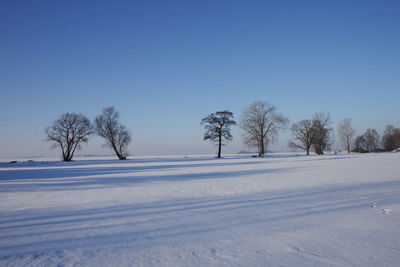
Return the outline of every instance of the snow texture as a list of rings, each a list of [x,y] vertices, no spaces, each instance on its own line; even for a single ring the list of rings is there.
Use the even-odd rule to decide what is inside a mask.
[[[260,159],[244,155],[231,155],[221,159],[203,156],[142,158],[119,161],[111,159],[80,159],[73,162],[39,161],[0,163],[0,266],[52,266],[56,265],[113,266],[353,266],[398,266],[400,262],[400,153],[364,154],[308,156],[292,154],[273,154]]]

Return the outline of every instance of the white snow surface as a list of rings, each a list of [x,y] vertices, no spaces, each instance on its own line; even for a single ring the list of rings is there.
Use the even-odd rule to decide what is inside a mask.
[[[365,154],[306,155],[286,154],[270,154],[263,158],[252,158],[247,155],[229,155],[222,159],[203,156],[137,157],[124,161],[109,159],[81,159],[68,163],[53,161],[40,162],[0,163],[0,266],[71,266],[75,265],[94,266],[400,266],[400,153]]]

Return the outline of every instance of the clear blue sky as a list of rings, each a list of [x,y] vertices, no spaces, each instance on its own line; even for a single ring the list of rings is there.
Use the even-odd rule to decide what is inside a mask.
[[[49,150],[45,141],[44,128],[65,112],[81,112],[92,119],[106,106],[114,105],[121,115],[121,120],[133,133],[132,154],[154,154],[214,152],[216,148],[202,140],[201,118],[218,110],[230,109],[238,120],[243,109],[255,100],[269,101],[294,122],[311,117],[314,112],[330,112],[335,126],[344,117],[352,118],[359,134],[367,128],[375,128],[381,133],[387,123],[400,128],[400,1],[153,1],[0,1],[0,88],[1,92],[0,121],[0,157],[12,157],[36,155],[58,155],[58,151]],[[94,138],[84,146],[80,153],[111,153],[101,146],[101,139]],[[244,148],[241,142],[241,131],[237,127],[233,129],[234,141],[225,148],[225,152],[236,152]],[[284,147],[288,133],[282,132],[279,144]]]

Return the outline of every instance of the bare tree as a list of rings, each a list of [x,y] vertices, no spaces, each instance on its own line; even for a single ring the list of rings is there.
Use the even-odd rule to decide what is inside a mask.
[[[368,152],[375,152],[378,150],[379,140],[379,135],[375,129],[368,129],[360,136],[359,136],[355,139],[354,146],[354,151],[363,153]]]
[[[344,118],[340,123],[337,130],[340,141],[347,151],[349,154],[351,151],[351,145],[353,142],[355,131],[354,127],[352,125],[352,120],[348,118]]]
[[[364,132],[363,137],[365,141],[366,150],[369,152],[376,152],[378,148],[379,142],[379,135],[375,129],[367,129],[365,133]]]
[[[321,113],[315,113],[313,119],[312,123],[313,133],[313,147],[316,154],[323,154],[325,149],[330,146],[330,132],[333,130],[329,127],[331,123],[330,116],[329,114]]]
[[[303,120],[299,122],[291,125],[291,132],[294,137],[295,141],[289,141],[289,147],[294,148],[299,148],[306,151],[306,154],[309,155],[310,149],[312,145],[313,139],[313,134],[314,130],[312,126],[312,121],[310,120]]]
[[[77,148],[80,148],[80,144],[88,142],[88,136],[93,133],[93,128],[89,120],[85,116],[81,114],[70,113],[66,113],[61,115],[61,116],[58,120],[54,121],[52,125],[46,128],[47,141],[53,143],[52,148],[60,147],[62,152],[63,160],[66,161],[71,161]]]
[[[106,146],[114,150],[116,154],[120,160],[125,160],[127,156],[128,152],[128,146],[131,140],[131,135],[127,128],[119,123],[119,112],[115,111],[114,107],[108,107],[103,109],[102,114],[95,118],[95,128],[98,135],[106,139]]]
[[[204,140],[210,140],[211,142],[218,143],[218,152],[217,157],[220,158],[221,156],[221,148],[224,143],[233,139],[231,132],[230,125],[236,125],[236,123],[233,119],[233,112],[227,111],[219,111],[214,114],[213,112],[208,116],[202,119],[201,123],[204,127],[206,131],[204,135]]]
[[[256,146],[258,149],[258,155],[263,156],[269,143],[274,140],[277,134],[278,130],[284,127],[288,124],[288,119],[281,114],[277,112],[275,107],[267,102],[255,101],[243,112],[242,117],[240,123],[240,127],[245,131],[244,138],[244,143],[250,146]]]
[[[385,129],[384,134],[382,137],[382,144],[385,151],[392,151],[398,148],[400,148],[400,128],[396,128],[392,125],[387,125]]]
[[[354,149],[353,151],[361,153],[369,152],[367,150],[366,141],[363,135],[359,136],[357,136],[354,141]]]

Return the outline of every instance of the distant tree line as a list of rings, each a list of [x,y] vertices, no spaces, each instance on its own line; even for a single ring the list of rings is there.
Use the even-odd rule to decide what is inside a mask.
[[[60,118],[46,128],[47,140],[52,143],[53,148],[57,147],[61,149],[63,161],[71,161],[77,149],[79,149],[82,143],[87,143],[90,135],[96,134],[105,140],[105,146],[113,150],[120,161],[128,157],[128,147],[131,141],[131,133],[119,120],[119,114],[114,107],[103,108],[102,113],[95,118],[93,123],[85,116],[81,114],[71,113],[62,114]],[[238,124],[243,131],[243,141],[247,146],[256,148],[260,157],[265,155],[268,145],[276,140],[279,130],[286,128],[289,123],[289,119],[277,111],[276,107],[267,102],[255,101],[243,111],[241,118]],[[400,148],[400,129],[388,124],[381,139],[376,129],[367,129],[362,135],[355,137],[355,129],[350,118],[344,118],[337,127],[337,134],[342,145],[347,152],[369,152],[392,151]],[[305,119],[291,125],[290,130],[293,138],[288,142],[288,146],[293,149],[303,149],[308,156],[312,148],[315,154],[321,155],[331,147],[333,138],[332,134],[333,130],[330,115],[325,113],[315,113],[311,119]],[[231,126],[237,125],[232,112],[228,110],[214,112],[202,119],[201,124],[205,130],[203,139],[217,145],[217,157],[220,158],[222,153],[222,147],[232,140]]]
[[[352,124],[352,119],[346,118],[339,123],[337,130],[337,134],[342,145],[348,153],[353,152],[365,153],[366,152],[385,152],[393,151],[400,148],[400,129],[396,128],[392,125],[387,125],[384,134],[381,138],[375,129],[368,129],[361,135],[355,137],[355,129]],[[334,130],[328,126],[331,124],[329,116],[321,113],[315,113],[313,120],[304,120],[291,125],[291,132],[293,136],[293,140],[289,141],[289,147],[299,149],[305,150],[307,155],[309,154],[311,148],[313,147],[316,154],[323,154],[324,148],[329,148],[332,137],[330,133]]]
[[[384,133],[381,139],[379,135],[375,129],[368,129],[361,135],[355,138],[353,151],[362,153],[369,152],[376,152],[387,151],[385,152],[393,151],[400,148],[400,128],[396,128],[392,125],[386,125]]]

